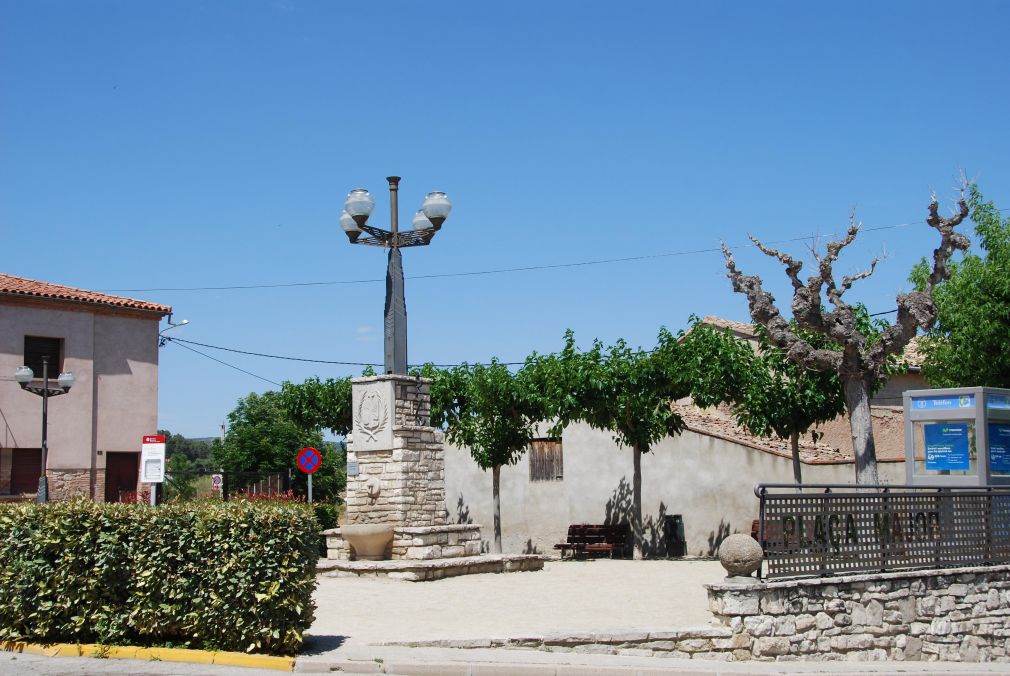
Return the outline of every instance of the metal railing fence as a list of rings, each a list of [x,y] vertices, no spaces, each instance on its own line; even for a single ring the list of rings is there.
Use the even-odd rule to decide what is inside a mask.
[[[760,501],[758,540],[764,552],[764,562],[758,576],[768,578],[815,576],[864,572],[883,572],[909,569],[1010,564],[1010,487],[979,487],[807,484],[757,484],[754,491]]]

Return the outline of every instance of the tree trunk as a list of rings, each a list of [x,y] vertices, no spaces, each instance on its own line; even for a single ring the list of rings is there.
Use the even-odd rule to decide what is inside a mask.
[[[790,436],[790,440],[792,452],[792,456],[793,470],[795,483],[802,484],[802,474],[800,458],[799,443],[799,432],[793,431]]]
[[[879,484],[877,465],[869,401],[870,397],[867,385],[861,378],[856,377],[844,380],[844,391],[850,424],[855,461],[856,484]]]
[[[634,454],[632,488],[632,516],[633,546],[633,559],[638,560],[643,559],[643,542],[644,538],[642,516],[642,500],[641,463],[642,451],[636,444],[633,449]]]
[[[493,474],[493,509],[494,553],[498,554],[502,553],[501,522],[500,499],[500,465],[495,465],[492,470]]]

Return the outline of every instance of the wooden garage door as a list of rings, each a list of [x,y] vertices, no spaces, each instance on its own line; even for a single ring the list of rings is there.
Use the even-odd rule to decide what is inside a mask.
[[[37,492],[39,480],[41,473],[41,449],[13,449],[12,460],[11,494],[33,494]]]
[[[135,493],[137,489],[139,466],[139,453],[115,452],[106,453],[105,502],[122,502],[126,494]]]

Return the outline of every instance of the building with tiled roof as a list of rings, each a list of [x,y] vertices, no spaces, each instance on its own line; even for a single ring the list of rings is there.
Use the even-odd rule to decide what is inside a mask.
[[[51,498],[60,499],[77,493],[99,500],[120,500],[137,491],[142,437],[157,432],[158,330],[161,318],[173,312],[170,306],[0,273],[0,497],[35,494],[42,469],[42,400],[18,386],[13,377],[17,367],[28,366],[40,385],[44,366],[53,382],[61,371],[72,372],[76,381],[68,392],[49,399],[47,473]]]
[[[172,307],[154,303],[90,291],[53,283],[18,277],[0,273],[0,302],[13,304],[17,303],[32,304],[44,303],[48,307],[54,307],[53,303],[59,302],[64,309],[79,308],[83,311],[95,312],[112,310],[125,312],[154,313],[159,317],[172,313]]]
[[[728,406],[700,409],[686,399],[675,404],[684,421],[685,431],[658,441],[641,459],[643,527],[646,555],[661,557],[678,554],[714,556],[723,538],[734,532],[749,533],[752,521],[758,517],[758,502],[753,490],[756,483],[794,483],[790,441],[754,436],[737,424]],[[613,434],[578,422],[565,428],[558,437],[543,436],[516,464],[500,468],[502,533],[506,552],[552,552],[554,543],[564,542],[569,524],[631,522],[633,452],[615,442]],[[875,397],[871,411],[880,480],[897,485],[905,481],[902,390],[925,387],[917,368],[921,360],[910,347],[903,356],[913,365],[908,372],[892,377]],[[817,441],[804,434],[800,442],[803,481],[812,484],[847,484],[855,481],[854,458],[848,418],[844,415],[817,427]],[[474,462],[468,450],[447,446],[445,462],[446,499],[462,522],[489,523],[494,517],[490,510],[491,477]],[[751,324],[708,316],[702,321],[727,330],[740,339],[754,340]]]
[[[905,348],[898,360],[904,371],[890,376],[887,381],[872,397],[871,406],[885,406],[902,407],[902,393],[907,390],[922,389],[927,386],[921,374],[921,365],[924,358],[921,351],[919,337],[914,337]],[[749,341],[756,344],[756,336],[753,324],[725,319],[710,315],[703,318],[701,323],[728,330],[736,338]]]

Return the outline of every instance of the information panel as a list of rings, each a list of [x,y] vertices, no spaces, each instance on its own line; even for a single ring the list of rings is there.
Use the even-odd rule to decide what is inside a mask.
[[[989,459],[990,471],[1010,472],[1010,424],[988,423]]]
[[[162,435],[148,435],[143,437],[141,456],[141,481],[145,483],[164,483],[165,469],[166,437]]]
[[[924,425],[926,470],[970,470],[968,423],[932,423]]]

